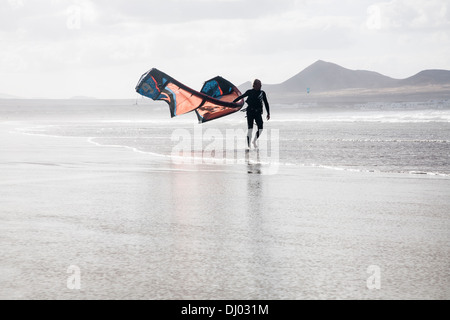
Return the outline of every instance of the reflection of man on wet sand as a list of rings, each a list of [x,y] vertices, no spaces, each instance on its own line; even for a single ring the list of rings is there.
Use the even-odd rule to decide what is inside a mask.
[[[247,173],[252,174],[261,174],[262,172],[261,167],[262,167],[261,163],[259,150],[257,150],[257,156],[256,161],[251,161],[249,152],[246,152],[246,153]]]
[[[261,90],[262,84],[260,80],[256,79],[253,84],[253,89],[247,91],[242,95],[235,99],[234,102],[236,102],[248,96],[247,102],[248,106],[246,110],[247,114],[248,133],[247,134],[247,144],[249,148],[252,135],[254,122],[257,124],[258,130],[252,143],[253,143],[254,148],[257,148],[257,141],[262,132],[263,128],[263,121],[262,117],[263,111],[263,102],[267,112],[267,120],[270,120],[270,110],[268,100],[265,92]]]

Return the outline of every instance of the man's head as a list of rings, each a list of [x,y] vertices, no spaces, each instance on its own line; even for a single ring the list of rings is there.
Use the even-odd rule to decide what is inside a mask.
[[[259,79],[255,79],[253,83],[253,89],[258,90],[258,91],[261,90],[262,84],[260,80]]]

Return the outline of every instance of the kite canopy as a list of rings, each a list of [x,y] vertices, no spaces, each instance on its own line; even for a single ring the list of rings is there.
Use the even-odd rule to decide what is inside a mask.
[[[242,94],[239,89],[230,82],[219,76],[205,82],[200,92],[190,88],[164,73],[154,68],[141,76],[135,90],[140,94],[154,100],[162,100],[168,103],[170,109],[171,117],[173,117],[190,112],[195,111],[197,115],[199,122],[202,123],[228,115],[238,111],[242,108],[244,102],[235,103],[232,101]]]

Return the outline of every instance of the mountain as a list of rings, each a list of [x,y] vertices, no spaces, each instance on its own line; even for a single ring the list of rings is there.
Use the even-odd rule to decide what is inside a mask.
[[[19,99],[19,97],[12,95],[0,93],[0,99]]]
[[[413,76],[403,80],[402,79],[400,83],[403,85],[410,85],[414,86],[421,85],[441,85],[450,84],[450,71],[444,70],[424,70]]]
[[[70,97],[69,100],[95,100],[98,98],[87,96],[72,96],[74,97]]]
[[[325,92],[343,89],[360,88],[379,88],[390,87],[397,84],[398,80],[385,76],[375,72],[362,70],[350,70],[336,64],[319,60],[291,78],[280,84],[271,86],[271,91],[284,92],[304,92],[308,87],[315,92]]]
[[[434,99],[450,99],[450,70],[425,70],[405,79],[395,79],[373,71],[361,70],[351,70],[333,63],[319,60],[294,76],[279,84],[263,84],[263,88],[274,101],[286,103],[293,103],[301,101],[390,101],[414,101]],[[242,93],[251,88],[251,83],[247,82],[239,86]]]
[[[238,89],[243,93],[247,90],[252,88],[252,82],[250,81],[246,81],[248,82],[242,83],[242,84],[238,86]]]

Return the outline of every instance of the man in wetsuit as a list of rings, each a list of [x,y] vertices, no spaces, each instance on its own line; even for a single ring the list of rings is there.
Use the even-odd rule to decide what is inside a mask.
[[[270,110],[268,100],[265,92],[261,90],[262,85],[260,80],[256,79],[253,84],[253,89],[247,91],[242,95],[235,99],[234,102],[236,102],[246,97],[249,98],[245,101],[248,105],[246,110],[247,114],[247,122],[248,126],[247,141],[248,146],[250,149],[250,143],[253,131],[254,121],[257,124],[258,130],[254,139],[252,143],[255,148],[257,148],[257,140],[261,134],[263,129],[263,121],[262,117],[263,111],[263,102],[267,112],[267,120],[270,120]]]

